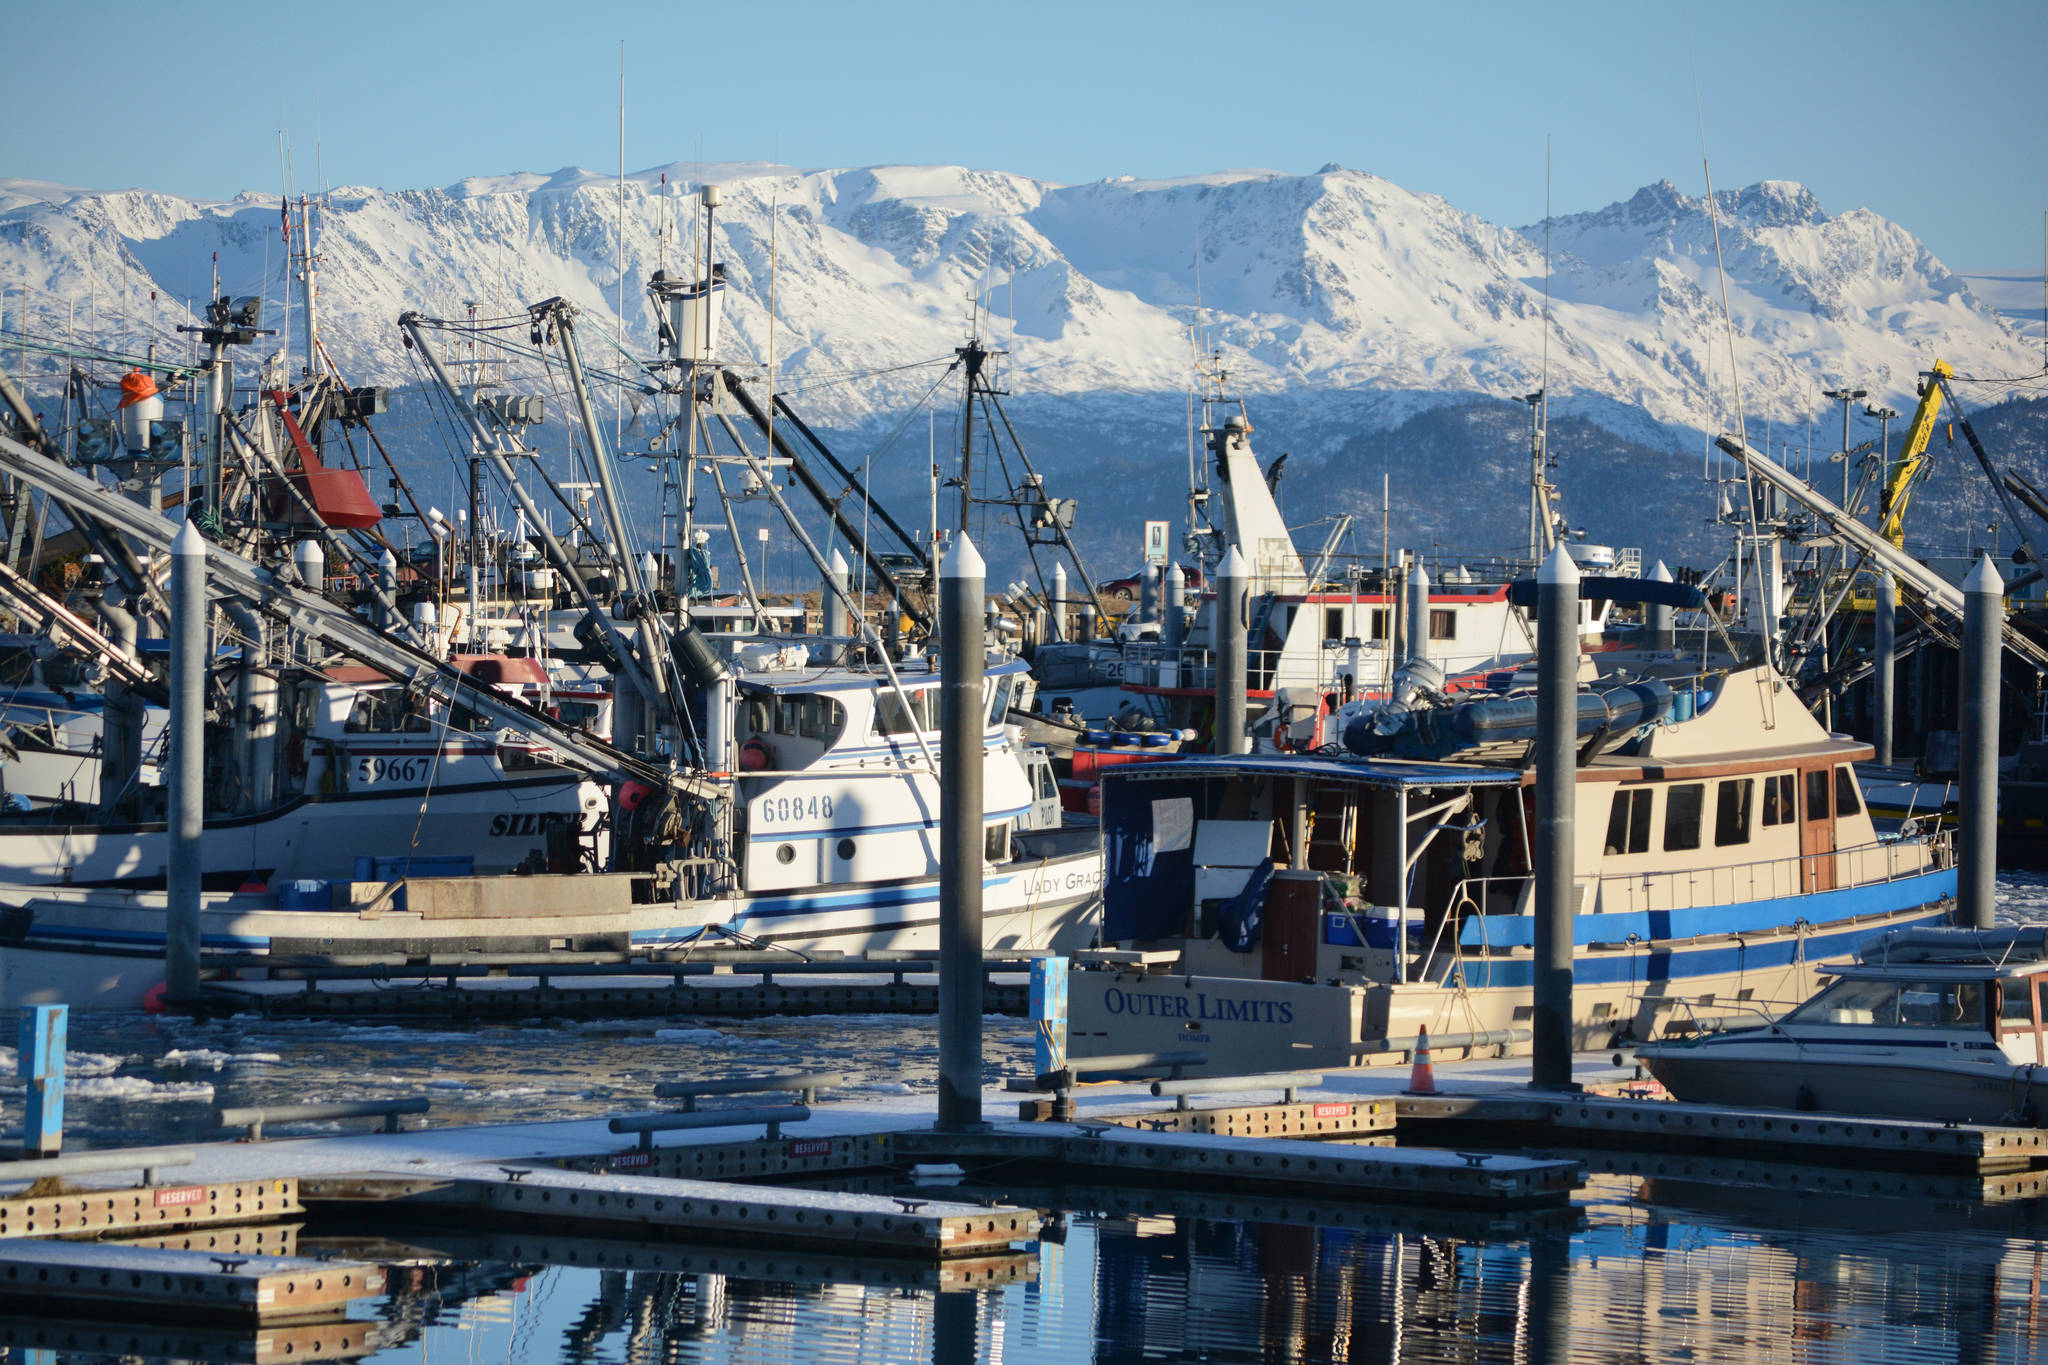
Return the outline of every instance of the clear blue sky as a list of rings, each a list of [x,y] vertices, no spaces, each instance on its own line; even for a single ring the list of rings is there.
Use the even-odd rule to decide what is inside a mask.
[[[0,0],[8,73],[0,88],[0,175],[99,188],[138,186],[212,198],[279,185],[277,130],[289,131],[301,184],[311,184],[317,143],[328,181],[396,188],[446,184],[467,175],[617,166],[619,40],[627,42],[627,160],[633,169],[679,160],[770,160],[806,167],[947,162],[1070,182],[1121,174],[1164,177],[1246,165],[1300,173],[1339,161],[1509,225],[1542,219],[1546,133],[1553,141],[1552,203],[1559,213],[1598,208],[1663,177],[1696,194],[1703,183],[1688,31],[1718,188],[1774,178],[1804,181],[1831,212],[1865,205],[1907,226],[1954,269],[2041,268],[2048,193],[2048,2],[1905,3],[1244,4],[1042,0],[1023,4],[627,4],[588,0],[505,0],[497,4],[142,4]]]

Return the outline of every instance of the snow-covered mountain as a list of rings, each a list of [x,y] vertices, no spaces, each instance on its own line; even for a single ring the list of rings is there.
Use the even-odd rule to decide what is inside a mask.
[[[477,178],[427,190],[333,189],[318,228],[323,339],[352,381],[406,383],[415,377],[394,324],[399,312],[511,314],[524,302],[564,294],[610,328],[624,271],[624,334],[633,348],[652,351],[654,323],[642,286],[659,265],[681,271],[702,221],[692,190],[707,179],[724,185],[714,253],[730,270],[729,338],[740,352],[766,361],[771,286],[778,380],[820,424],[855,429],[908,407],[938,371],[889,369],[951,354],[978,306],[983,334],[1010,352],[1005,380],[1021,396],[1129,403],[1152,394],[1168,418],[1191,381],[1195,306],[1239,393],[1331,402],[1351,424],[1391,425],[1449,400],[1532,391],[1545,376],[1545,225],[1501,226],[1371,175],[1332,166],[1305,177],[1241,170],[1167,181],[1115,180],[1073,187],[956,166],[803,171],[771,166],[673,164],[628,177],[623,198],[616,180],[583,171]],[[1798,184],[1772,181],[1718,196],[1740,401],[1751,421],[1799,422],[1823,406],[1820,389],[1850,383],[1907,409],[1916,373],[1938,355],[1966,373],[2018,374],[2038,368],[2040,351],[1904,228],[1861,208],[1830,215]],[[1548,228],[1549,388],[1557,405],[1646,440],[1735,425],[1729,342],[1707,204],[1664,182],[1599,211],[1557,218]],[[0,306],[10,327],[21,321],[135,347],[151,327],[165,337],[208,292],[216,258],[225,294],[267,292],[274,326],[285,272],[278,196],[253,192],[222,204],[144,191],[97,192],[0,179]]]

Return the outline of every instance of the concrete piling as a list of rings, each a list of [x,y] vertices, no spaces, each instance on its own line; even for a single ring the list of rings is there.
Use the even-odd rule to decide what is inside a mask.
[[[1575,901],[1574,835],[1577,759],[1577,675],[1579,659],[1579,570],[1560,545],[1538,570],[1538,730],[1535,779],[1536,821],[1534,856],[1535,900],[1532,1042],[1532,1088],[1568,1090],[1572,1072],[1572,962]]]
[[[166,880],[166,994],[172,1002],[196,999],[199,984],[201,859],[204,804],[204,703],[208,617],[205,576],[205,543],[195,524],[187,520],[173,542],[171,582],[170,737]]]
[[[2000,690],[2004,581],[1986,554],[1964,581],[1965,606],[1963,639],[1960,655],[1960,738],[1958,884],[1957,920],[1962,926],[1989,929],[1994,919],[1997,833]]]
[[[978,1128],[982,1121],[983,915],[984,789],[985,564],[964,531],[953,542],[940,567],[941,766],[940,785],[940,960],[938,1128],[954,1130]]]

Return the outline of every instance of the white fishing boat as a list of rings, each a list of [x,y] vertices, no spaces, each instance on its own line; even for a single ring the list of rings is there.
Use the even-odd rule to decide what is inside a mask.
[[[290,856],[327,873],[271,880],[267,889],[209,895],[200,916],[204,952],[247,960],[270,955],[398,964],[436,954],[639,952],[716,944],[846,953],[938,947],[937,673],[902,672],[900,692],[880,674],[803,666],[738,674],[732,687],[734,764],[726,799],[688,804],[647,791],[619,814],[629,838],[665,838],[690,854],[640,873],[557,875],[546,864],[549,828],[579,828],[541,806],[529,818],[456,809],[431,847],[502,845],[530,851],[525,876],[441,883],[392,855],[364,873],[353,870],[356,853],[272,851],[253,838],[231,845],[251,858]],[[1064,823],[1044,751],[1024,746],[1002,720],[1023,664],[990,665],[984,738],[984,940],[990,950],[1085,948],[1096,935],[1102,860],[1095,827]],[[0,889],[0,1005],[63,999],[81,1007],[135,1007],[163,977],[164,901],[162,891],[88,887],[73,885]],[[425,758],[400,744],[404,723],[374,732],[380,752],[348,751],[347,761],[397,767],[394,783]],[[405,853],[421,807],[418,789],[394,799],[412,822],[392,837],[344,847]],[[371,690],[363,712],[399,706],[399,699]],[[555,768],[542,781],[574,781]],[[417,852],[414,864],[446,872]]]
[[[1351,723],[1344,752],[1218,756],[1120,767],[1103,774],[1105,942],[1115,947],[1072,978],[1071,1050],[1077,1056],[1202,1048],[1218,1070],[1254,1070],[1398,1060],[1422,1030],[1452,1055],[1527,1047],[1534,976],[1532,694],[1423,693]],[[1851,766],[1869,747],[1824,731],[1769,665],[1680,666],[1671,656],[1613,652],[1582,656],[1573,940],[1575,1046],[1596,1047],[1660,1037],[1702,1016],[1788,1003],[1809,994],[1816,970],[1876,931],[1945,922],[1957,882],[1944,835],[1879,836],[1863,803]]]
[[[1724,1028],[1640,1045],[1635,1053],[1678,1100],[1945,1122],[2042,1124],[2048,1121],[2048,1049],[2043,1046],[2048,1023],[2048,927],[1923,929],[1885,934],[1865,940],[1855,961],[1826,968],[1827,983],[1812,998],[1778,1017],[1728,1018]]]

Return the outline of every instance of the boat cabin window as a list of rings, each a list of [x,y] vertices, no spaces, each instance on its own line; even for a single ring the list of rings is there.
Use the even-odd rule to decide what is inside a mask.
[[[1722,781],[1718,787],[1715,845],[1719,847],[1746,844],[1750,839],[1754,783],[1749,778]]]
[[[1344,609],[1325,607],[1324,639],[1333,641],[1345,638]]]
[[[985,838],[985,861],[991,863],[1003,863],[1009,861],[1010,855],[1009,845],[1010,825],[1008,821],[993,823],[987,827]]]
[[[1814,769],[1807,772],[1806,792],[1807,808],[1806,817],[1809,822],[1823,820],[1829,816],[1829,772],[1824,769]]]
[[[845,727],[845,712],[841,703],[829,696],[811,694],[779,695],[775,700],[775,734],[814,740],[828,749],[839,738]]]
[[[1984,981],[1944,982],[1901,982],[1893,980],[1842,979],[1787,1015],[1786,1023],[1885,1027],[1986,1028]]]
[[[347,733],[421,733],[429,730],[429,720],[425,714],[408,706],[406,689],[401,686],[362,693],[356,698],[344,727]]]
[[[1668,851],[1697,849],[1700,845],[1702,816],[1704,801],[1704,783],[1672,785],[1667,791],[1664,848]]]
[[[1006,720],[1015,679],[1010,676],[1003,676],[993,680],[993,684],[990,690],[990,700],[986,721],[990,725],[1000,725]]]
[[[878,692],[875,719],[877,732],[884,735],[907,734],[935,728],[928,715],[928,700],[931,696],[930,689],[903,693],[891,689]]]
[[[2033,997],[2036,982],[2031,978],[2006,979],[2001,985],[2001,1023],[2003,1031],[2030,1031],[2034,1025]]]
[[[1649,847],[1652,791],[1649,787],[1621,788],[1615,793],[1604,852],[1610,856],[1646,852]]]
[[[1835,788],[1837,817],[1857,815],[1862,810],[1857,785],[1851,768],[1847,765],[1837,765]]]
[[[1388,639],[1389,612],[1387,608],[1376,608],[1371,611],[1370,640],[1378,642]]]
[[[1456,639],[1457,615],[1454,609],[1431,609],[1429,613],[1428,633],[1431,640],[1452,640]]]
[[[1763,780],[1764,793],[1762,823],[1766,827],[1796,822],[1796,780],[1794,774],[1767,775]]]

